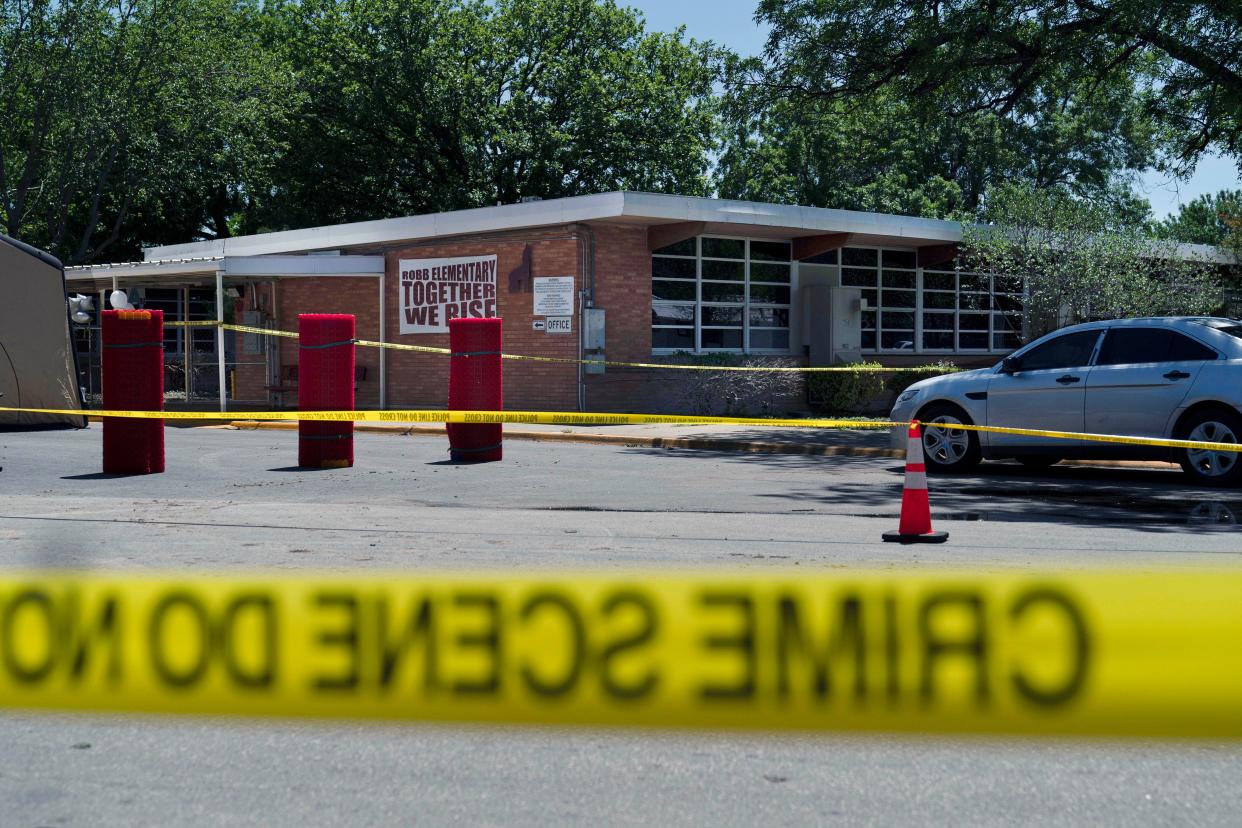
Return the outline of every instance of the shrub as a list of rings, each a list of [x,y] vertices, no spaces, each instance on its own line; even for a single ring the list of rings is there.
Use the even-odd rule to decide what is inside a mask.
[[[910,385],[920,380],[962,370],[952,363],[942,361],[908,370],[895,371],[886,369],[877,362],[866,362],[845,366],[852,370],[809,374],[808,385],[810,405],[832,413],[864,413],[879,408],[889,408],[893,399]]]
[[[685,371],[680,392],[682,404],[694,414],[732,416],[771,415],[781,398],[800,398],[803,392],[804,375],[798,372],[757,370],[753,371]],[[676,363],[726,367],[771,368],[790,367],[789,361],[774,357],[764,357],[725,353],[695,355],[687,352],[678,352],[671,360]]]
[[[813,373],[808,374],[809,401],[812,405],[834,413],[858,413],[867,409],[871,401],[885,390],[885,375],[880,364],[876,362],[865,362],[847,366],[851,370]]]
[[[888,373],[885,383],[886,389],[892,393],[894,398],[915,382],[937,376],[959,372],[963,369],[948,361],[941,361],[925,366],[920,366],[913,370],[907,370]]]

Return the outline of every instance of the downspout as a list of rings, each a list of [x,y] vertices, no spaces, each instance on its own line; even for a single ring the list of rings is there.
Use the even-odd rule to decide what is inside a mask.
[[[385,332],[386,318],[386,299],[385,295],[386,285],[386,264],[385,272],[380,275],[378,281],[378,311],[379,315],[378,340],[381,344],[386,342]],[[386,358],[386,348],[380,347],[378,357],[378,370],[379,410],[387,410]]]
[[[580,412],[587,411],[583,361],[584,355],[584,340],[585,334],[584,309],[594,307],[595,271],[595,239],[593,231],[589,225],[581,224],[576,227],[578,234],[581,260],[580,265],[584,287],[579,291],[578,354],[577,372],[578,376],[578,407]]]

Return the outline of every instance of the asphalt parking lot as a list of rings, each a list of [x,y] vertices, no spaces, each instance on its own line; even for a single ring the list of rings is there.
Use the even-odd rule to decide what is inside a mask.
[[[945,547],[881,544],[881,533],[896,526],[904,467],[894,458],[775,455],[509,441],[503,463],[470,466],[449,462],[444,438],[359,434],[353,469],[299,470],[294,432],[215,429],[167,429],[168,471],[156,476],[117,477],[100,474],[100,426],[84,430],[0,434],[0,532],[7,566],[292,567],[343,569],[397,567],[635,567],[807,565],[900,566],[910,563],[1000,567],[1120,564],[1222,565],[1242,554],[1237,521],[1242,515],[1242,491],[1188,488],[1178,472],[1062,466],[1035,473],[1017,465],[988,464],[969,477],[931,479],[932,520],[952,535]]]
[[[117,477],[100,474],[100,427],[80,431],[0,433],[0,565],[9,568],[53,566],[117,571],[158,570],[198,574],[237,569],[356,571],[727,568],[954,567],[989,570],[1107,567],[1135,569],[1236,567],[1242,560],[1242,492],[1189,488],[1175,471],[1065,467],[1039,472],[995,463],[968,477],[931,480],[933,519],[952,536],[942,547],[882,544],[879,534],[895,527],[904,469],[894,458],[744,454],[637,447],[508,442],[503,463],[469,466],[450,463],[443,438],[359,434],[354,469],[298,470],[294,432],[167,429],[168,472],[156,476]],[[661,822],[893,824],[916,812],[925,824],[1235,824],[1241,801],[1242,749],[1232,744],[1111,742],[426,726],[6,713],[0,716],[0,795],[9,825],[440,823]]]

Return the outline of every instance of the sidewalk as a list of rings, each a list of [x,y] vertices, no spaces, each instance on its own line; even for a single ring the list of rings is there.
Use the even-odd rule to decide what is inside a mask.
[[[607,444],[629,446],[745,453],[790,454],[796,455],[904,458],[905,451],[889,448],[889,429],[829,429],[750,426],[657,424],[606,426],[505,424],[504,438],[514,440]],[[444,426],[395,423],[357,423],[355,431],[400,435],[445,437]],[[1155,461],[1091,460],[1065,460],[1062,465],[1133,469],[1176,470],[1178,464]],[[255,421],[237,420],[219,428],[296,430],[298,423],[291,421]]]
[[[506,439],[554,442],[569,442],[756,453],[774,453],[825,456],[903,457],[905,452],[889,448],[888,429],[835,429],[787,428],[754,426],[651,424],[646,425],[592,426],[506,424],[503,431]],[[444,426],[395,423],[355,423],[355,431],[406,435],[445,435]],[[297,429],[297,423],[289,421],[262,422],[239,420],[228,425],[242,429]]]

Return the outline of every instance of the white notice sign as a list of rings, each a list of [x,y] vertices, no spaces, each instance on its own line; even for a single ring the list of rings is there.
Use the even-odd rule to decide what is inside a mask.
[[[496,280],[497,256],[491,255],[473,257],[399,260],[401,312],[399,334],[446,333],[449,329],[448,320],[455,318],[481,318],[497,316]]]
[[[533,279],[534,310],[532,315],[541,316],[572,316],[574,312],[574,280],[572,276],[560,277],[537,277]]]
[[[550,334],[555,333],[572,333],[572,317],[567,316],[563,317],[548,317],[546,320],[546,332]]]

